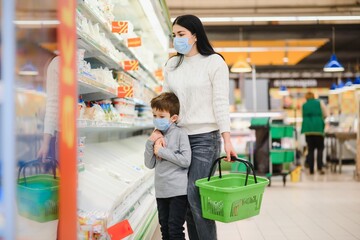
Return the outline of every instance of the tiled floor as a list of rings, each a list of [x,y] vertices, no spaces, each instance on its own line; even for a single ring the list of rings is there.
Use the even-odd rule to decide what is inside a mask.
[[[343,166],[343,174],[326,172],[326,175],[309,175],[305,172],[302,172],[301,181],[296,183],[290,182],[289,176],[286,187],[283,187],[281,179],[274,177],[271,186],[265,189],[260,215],[249,219],[226,224],[217,222],[218,236],[218,240],[281,240],[285,239],[294,240],[351,240],[360,239],[360,182],[353,181],[353,174],[355,166]]]
[[[342,174],[326,172],[326,175],[309,175],[303,171],[301,181],[297,183],[287,182],[286,187],[283,187],[281,179],[273,178],[272,186],[265,189],[261,211],[260,215],[249,219],[227,224],[218,223],[218,239],[221,240],[280,240],[284,239],[295,240],[326,240],[330,239],[345,240],[349,240],[360,239],[360,182],[353,181],[353,176],[354,166],[344,166]]]

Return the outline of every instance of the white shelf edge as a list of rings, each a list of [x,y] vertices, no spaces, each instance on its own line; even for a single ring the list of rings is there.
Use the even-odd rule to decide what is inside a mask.
[[[101,94],[100,100],[102,97],[107,98],[113,98],[117,97],[117,89],[112,88],[94,80],[82,75],[78,75],[79,93],[78,91],[79,96],[80,94],[86,96],[84,95],[95,94]],[[91,89],[91,91],[81,92],[81,91],[80,87],[84,87],[90,89]],[[96,99],[91,99],[94,100],[98,100]]]

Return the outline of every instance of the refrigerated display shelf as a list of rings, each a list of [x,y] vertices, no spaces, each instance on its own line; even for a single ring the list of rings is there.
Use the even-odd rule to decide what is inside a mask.
[[[112,33],[111,31],[110,24],[105,21],[101,16],[101,15],[97,13],[83,1],[82,0],[78,1],[78,8],[81,13],[93,22],[95,23],[99,23],[99,25],[101,29],[105,34],[108,39],[112,42],[114,46],[126,55],[131,59],[137,59],[139,60],[139,67],[144,70],[148,77],[144,79],[138,79],[146,82],[146,79],[151,79],[156,85],[160,85],[159,81],[158,81],[152,73],[141,61],[141,59],[136,58],[136,57],[133,52],[128,48],[127,48],[123,42],[123,39],[117,34]],[[137,73],[133,73],[136,77]]]
[[[118,122],[104,122],[88,120],[83,120],[77,119],[78,124],[78,128],[80,135],[87,133],[106,132],[136,132],[134,131],[149,129],[154,128],[154,126],[152,123],[142,124],[130,124]]]
[[[117,97],[117,89],[108,86],[95,80],[89,78],[80,74],[78,77],[78,93],[82,95],[83,100],[86,101],[105,99],[113,98]]]
[[[85,33],[84,34],[81,30],[77,29],[78,42],[78,46],[86,50],[86,58],[93,57],[97,59],[107,66],[109,68],[110,68],[123,71],[123,69],[119,62],[114,58],[110,57],[109,53],[107,53],[101,49],[101,48],[96,41],[92,40],[92,38]]]
[[[132,137],[121,140],[86,144],[83,159],[85,170],[79,173],[79,196],[78,207],[80,211],[90,213],[96,211],[106,213],[107,225],[111,226],[123,220],[127,219],[135,232],[126,239],[139,239],[147,234],[151,234],[154,232],[149,231],[150,223],[154,221],[154,213],[156,213],[155,204],[154,182],[153,177],[154,171],[144,167],[143,160],[143,154],[148,136],[142,135],[143,136]]]
[[[78,43],[78,47],[86,50],[85,54],[85,58],[95,58],[110,69],[114,69],[122,72],[133,79],[138,79],[136,80],[141,81],[148,78],[147,75],[143,76],[143,74],[147,74],[143,71],[145,70],[140,69],[137,71],[128,72],[124,70],[118,59],[115,59],[117,58],[111,56],[111,53],[106,53],[98,44],[87,34],[82,32],[81,30],[77,29]],[[155,93],[152,87],[147,84],[146,81],[142,81],[144,82],[144,86],[146,87],[151,91]]]

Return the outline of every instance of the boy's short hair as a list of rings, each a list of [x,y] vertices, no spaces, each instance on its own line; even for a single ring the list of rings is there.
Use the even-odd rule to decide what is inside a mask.
[[[165,111],[170,113],[170,116],[177,115],[179,114],[180,106],[179,100],[175,94],[171,92],[164,92],[159,95],[151,100],[151,107],[152,109],[156,109],[161,111]]]

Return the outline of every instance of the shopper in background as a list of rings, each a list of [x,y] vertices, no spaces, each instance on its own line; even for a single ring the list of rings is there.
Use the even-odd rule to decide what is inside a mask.
[[[145,166],[151,169],[155,167],[155,192],[156,196],[159,220],[161,228],[162,239],[177,240],[185,240],[184,227],[185,219],[187,208],[187,185],[188,181],[187,176],[191,160],[191,152],[190,145],[187,133],[176,125],[179,113],[180,104],[178,99],[174,93],[165,92],[151,100],[151,106],[154,117],[154,125],[158,131],[154,131],[146,142],[146,147],[144,155],[145,159]],[[162,136],[166,142],[166,148],[159,144],[155,144],[156,140]]]
[[[198,17],[191,15],[184,15],[176,18],[173,23],[173,44],[176,51],[177,55],[169,59],[166,65],[164,74],[165,78],[163,89],[164,92],[174,92],[179,99],[180,103],[179,126],[185,129],[189,137],[192,153],[192,157],[188,175],[188,200],[189,204],[188,213],[186,218],[188,233],[191,240],[197,239],[208,240],[217,239],[216,226],[214,221],[202,218],[202,215],[199,191],[195,185],[195,181],[208,176],[212,163],[219,157],[221,148],[221,134],[224,141],[224,149],[229,161],[231,156],[237,156],[231,143],[230,138],[229,97],[229,74],[228,67],[222,56],[214,51],[206,35],[203,25]]]
[[[45,164],[44,171],[49,172],[55,166],[58,159],[58,136],[60,128],[59,123],[59,118],[58,114],[59,108],[59,76],[60,56],[56,56],[52,58],[47,66],[46,75],[46,105],[44,123],[44,129],[43,140],[41,144],[40,148],[37,153],[37,158],[41,160]],[[57,225],[57,240],[59,237],[59,233],[60,219]],[[49,157],[53,161],[48,161]]]
[[[302,109],[302,114],[303,120],[302,124],[301,133],[305,134],[308,151],[306,159],[307,163],[309,164],[310,174],[314,174],[314,154],[315,148],[317,151],[317,170],[320,174],[324,174],[323,168],[323,161],[324,139],[324,132],[325,124],[324,120],[327,116],[327,112],[324,103],[317,99],[315,99],[313,92],[307,92],[305,96],[307,101],[303,104]]]
[[[57,134],[59,130],[59,122],[58,118],[59,104],[59,72],[60,58],[61,57],[57,56],[52,59],[47,67],[46,76],[46,92],[47,96],[46,101],[46,107],[44,123],[44,131],[43,140],[40,149],[38,150],[37,157],[38,158],[45,162],[46,158],[50,156],[55,159],[58,159]]]

